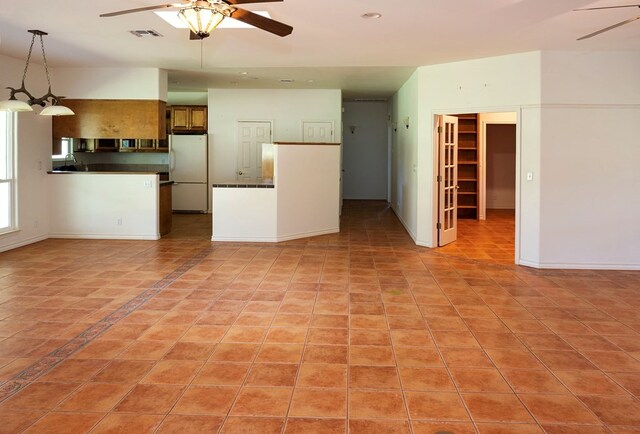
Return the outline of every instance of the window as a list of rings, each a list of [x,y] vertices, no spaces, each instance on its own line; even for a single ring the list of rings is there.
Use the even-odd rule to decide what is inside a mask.
[[[15,174],[16,160],[14,141],[14,115],[11,113],[0,113],[0,234],[11,231],[16,229],[16,202],[15,195],[16,183]]]
[[[64,161],[66,156],[70,153],[72,152],[71,147],[71,139],[69,138],[61,138],[60,140],[61,146],[60,150],[60,154],[56,154],[52,155],[52,160],[55,161]]]

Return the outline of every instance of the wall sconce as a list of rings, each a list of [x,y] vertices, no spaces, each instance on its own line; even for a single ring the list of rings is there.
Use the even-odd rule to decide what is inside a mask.
[[[71,115],[76,114],[70,109],[60,104],[62,97],[57,96],[52,93],[49,73],[42,36],[48,34],[40,30],[29,30],[28,32],[33,34],[26,62],[21,84],[20,88],[14,88],[8,87],[10,90],[10,96],[8,100],[0,101],[0,111],[10,112],[33,111],[32,105],[39,105],[43,107],[48,103],[52,104],[40,111],[40,115],[50,116]],[[39,98],[34,97],[25,87],[25,81],[36,36],[39,36],[48,86],[48,90],[46,94]],[[15,94],[21,93],[28,97],[28,101],[24,102],[16,99]]]
[[[403,123],[407,130],[408,128],[409,130],[410,121],[410,117],[406,117],[403,119]]]
[[[354,134],[356,129],[356,126],[353,125],[349,126],[349,127],[351,134]]]

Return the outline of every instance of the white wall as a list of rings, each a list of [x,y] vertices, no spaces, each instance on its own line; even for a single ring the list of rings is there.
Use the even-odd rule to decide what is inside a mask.
[[[516,125],[502,124],[488,124],[486,132],[486,207],[490,209],[515,209],[516,152]]]
[[[46,171],[51,168],[51,118],[29,112],[17,114],[17,132],[16,136],[18,157],[18,223],[19,231],[10,234],[0,235],[0,252],[48,238],[49,228],[49,198]],[[10,92],[4,88],[8,86],[19,87],[24,68],[24,61],[0,55],[0,99],[7,99]],[[47,89],[45,73],[43,68],[36,64],[31,64],[29,70],[27,78],[27,88],[33,94],[40,96],[46,93]],[[23,99],[23,95],[18,95],[17,99]]]
[[[387,199],[388,161],[388,106],[386,102],[345,102],[343,118],[344,131],[343,140],[343,199]]]
[[[543,267],[640,269],[640,169],[640,148],[637,141],[640,136],[640,82],[637,78],[640,70],[640,52],[565,52],[561,53],[547,52],[543,54],[541,134],[541,224],[540,233],[541,253],[539,262],[535,266]]]
[[[417,195],[417,174],[418,168],[419,126],[427,120],[419,116],[420,94],[420,74],[417,70],[394,96],[391,101],[391,115],[393,130],[392,135],[391,166],[391,206],[413,239],[417,240],[417,211],[419,203]],[[403,123],[408,117],[410,125],[408,129]]]
[[[340,208],[339,192],[340,164],[340,147],[333,145],[274,145],[274,182],[278,191],[278,239],[285,240],[338,232]]]
[[[209,182],[228,182],[236,179],[237,155],[236,157],[237,121],[273,121],[273,141],[302,141],[302,121],[322,120],[333,121],[336,129],[334,137],[341,137],[340,129],[341,121],[341,90],[279,90],[209,89],[208,111],[209,145]]]
[[[60,238],[130,239],[155,240],[160,238],[158,217],[159,209],[159,188],[157,175],[131,174],[113,174],[83,173],[79,172],[71,174],[48,174],[47,179],[51,200],[51,237]],[[122,224],[117,224],[120,218]]]
[[[199,92],[179,91],[169,91],[167,101],[168,105],[208,105],[208,92],[206,91]]]
[[[156,68],[55,68],[52,72],[52,84],[57,95],[62,95],[71,99],[147,99],[167,101],[167,72]]]

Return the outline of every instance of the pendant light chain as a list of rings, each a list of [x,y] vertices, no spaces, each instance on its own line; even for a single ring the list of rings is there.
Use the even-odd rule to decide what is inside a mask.
[[[40,37],[40,41],[43,58],[46,76],[48,82],[48,86],[50,92],[51,90],[51,85],[49,72],[47,62],[46,56],[44,48],[43,38],[41,34],[38,36]],[[35,34],[34,37],[35,39]],[[33,46],[33,41],[32,44]]]
[[[28,69],[31,55],[32,55],[32,50],[34,45],[36,34],[34,33],[32,37],[32,38],[29,50],[22,79],[22,83],[23,87],[25,82]],[[40,36],[40,37],[42,41],[42,36]]]

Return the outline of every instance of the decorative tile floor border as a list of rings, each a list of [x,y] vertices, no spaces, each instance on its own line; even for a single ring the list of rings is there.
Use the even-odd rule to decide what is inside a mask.
[[[189,270],[200,263],[213,251],[213,247],[209,247],[199,252],[187,260],[176,269],[151,285],[148,289],[118,308],[113,312],[89,327],[67,343],[51,352],[0,385],[0,403],[9,398],[52,369],[56,366],[103,334],[120,321],[128,316],[157,295]]]

